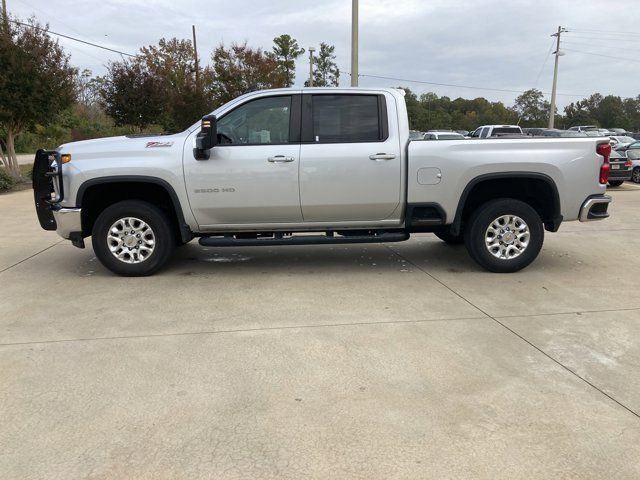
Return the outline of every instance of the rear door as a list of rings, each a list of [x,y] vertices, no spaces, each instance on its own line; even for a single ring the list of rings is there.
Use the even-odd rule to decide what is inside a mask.
[[[401,154],[395,100],[391,95],[368,93],[316,93],[303,95],[302,142],[300,156],[300,194],[302,213],[305,222],[373,221],[394,219],[400,216],[401,166]]]

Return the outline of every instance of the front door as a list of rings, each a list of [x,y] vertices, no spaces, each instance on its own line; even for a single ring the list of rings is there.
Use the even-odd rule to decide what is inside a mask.
[[[371,221],[394,220],[400,217],[401,171],[401,154],[397,120],[394,115],[387,115],[387,102],[395,101],[391,95],[387,101],[385,95],[361,93],[303,94],[303,118],[300,175],[300,192],[302,211],[305,222]],[[395,114],[395,106],[389,109]]]
[[[281,95],[257,98],[240,105],[217,120],[218,144],[212,149],[208,160],[196,160],[187,146],[184,160],[186,185],[192,211],[202,230],[211,230],[223,225],[302,222],[302,216],[300,207],[298,174],[300,150],[299,135],[299,123],[300,95]]]

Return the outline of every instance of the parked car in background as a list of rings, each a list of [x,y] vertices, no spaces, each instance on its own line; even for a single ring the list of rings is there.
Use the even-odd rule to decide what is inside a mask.
[[[633,145],[638,144],[640,144],[640,142],[639,142],[631,137],[624,137],[629,138],[633,141],[621,143],[623,142],[621,142],[611,146],[617,151],[621,152],[625,152],[628,149]]]
[[[615,135],[614,136],[610,136],[610,142],[613,147],[614,147],[617,151],[619,147],[623,148],[637,141],[632,137],[621,135],[623,136]]]
[[[424,140],[461,140],[465,139],[465,136],[456,132],[450,131],[432,131],[430,130],[424,134]]]
[[[632,160],[628,159],[624,153],[619,152],[612,150],[609,159],[610,169],[608,181],[609,186],[614,187],[618,187],[626,181],[631,180],[632,176],[633,163]]]
[[[626,130],[621,128],[608,128],[607,130],[613,133],[614,135],[619,136],[623,136],[627,134]]]
[[[470,132],[466,130],[456,130],[455,132],[460,134],[466,137],[468,136]]]
[[[635,183],[640,183],[640,142],[636,142],[626,147],[626,155],[628,159],[632,161],[632,171],[631,180]]]
[[[423,132],[418,131],[414,130],[410,130],[409,133],[409,140],[422,140],[424,135]]]
[[[485,125],[477,128],[470,136],[473,138],[484,138],[495,137],[503,135],[520,134],[522,136],[523,132],[520,126],[514,125]]]
[[[549,137],[585,137],[588,135],[584,132],[572,131],[568,130],[554,129],[550,129],[542,129],[540,136]]]
[[[592,131],[596,131],[600,128],[594,125],[587,125],[585,126],[574,126],[569,128],[568,130],[573,131],[583,132]]]
[[[546,130],[546,128],[536,127],[534,128],[522,128],[522,133],[526,135],[532,136],[536,136],[541,135],[544,130]]]

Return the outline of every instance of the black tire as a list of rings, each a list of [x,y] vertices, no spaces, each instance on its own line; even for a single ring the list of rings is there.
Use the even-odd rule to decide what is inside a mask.
[[[465,245],[472,259],[484,268],[492,272],[501,273],[509,273],[518,271],[529,265],[538,255],[542,247],[544,239],[544,229],[542,221],[537,212],[528,204],[518,200],[509,198],[503,198],[490,201],[482,205],[473,213],[466,226],[464,235]],[[509,259],[498,258],[491,253],[485,241],[485,237],[487,230],[494,221],[505,214],[519,217],[525,222],[529,229],[529,240],[527,245],[519,255]]]
[[[461,231],[457,236],[451,233],[450,227],[444,227],[433,232],[440,239],[446,243],[452,245],[458,245],[464,243],[464,236]]]
[[[172,223],[163,211],[149,203],[136,200],[127,200],[115,204],[108,207],[99,215],[94,224],[92,232],[92,243],[95,254],[102,264],[112,272],[122,276],[145,276],[154,274],[163,267],[170,258],[175,248],[175,235],[172,229]],[[111,252],[108,241],[108,233],[116,221],[127,217],[134,217],[144,222],[150,227],[155,238],[153,249],[148,257],[136,263],[127,263],[117,258]],[[123,247],[121,251],[126,256],[139,255],[135,250],[127,249]]]
[[[616,180],[614,181],[609,181],[608,183],[610,187],[618,187],[620,186],[625,182],[621,180]]]
[[[640,167],[635,167],[632,173],[632,177],[631,180],[635,183],[640,183]]]

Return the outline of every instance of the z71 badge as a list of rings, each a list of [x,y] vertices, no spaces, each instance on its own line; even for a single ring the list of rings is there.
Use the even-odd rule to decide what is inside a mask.
[[[174,144],[173,143],[172,141],[159,142],[161,141],[151,141],[146,143],[146,147],[144,148],[153,148],[166,147],[170,147]]]

